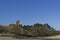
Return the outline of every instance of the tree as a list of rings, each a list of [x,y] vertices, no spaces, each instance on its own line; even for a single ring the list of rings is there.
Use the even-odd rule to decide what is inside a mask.
[[[16,27],[19,27],[20,24],[18,23],[21,21],[17,20],[16,23]]]
[[[45,30],[48,30],[57,31],[49,25],[48,24],[44,24],[45,28]]]

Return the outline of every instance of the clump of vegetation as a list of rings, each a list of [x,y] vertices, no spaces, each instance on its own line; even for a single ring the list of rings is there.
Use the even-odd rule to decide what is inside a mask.
[[[34,36],[32,37],[43,36],[48,36],[59,35],[60,33],[60,32],[51,27],[49,24],[43,24],[37,23],[33,25],[26,25],[22,26],[19,22],[19,19],[18,21],[17,19],[16,24],[10,24],[7,26],[1,26],[0,24],[0,33],[9,33],[13,34],[26,36],[30,37]]]

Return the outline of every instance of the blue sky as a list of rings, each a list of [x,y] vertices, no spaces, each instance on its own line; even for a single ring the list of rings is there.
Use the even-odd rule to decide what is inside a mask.
[[[43,23],[41,24],[47,23],[53,27],[54,28],[58,30],[60,29],[60,0],[0,0],[0,25],[7,25],[12,23],[12,24],[16,22],[16,20],[18,20],[19,19],[21,24],[22,24],[25,25],[23,24],[30,25],[31,25],[35,23]]]

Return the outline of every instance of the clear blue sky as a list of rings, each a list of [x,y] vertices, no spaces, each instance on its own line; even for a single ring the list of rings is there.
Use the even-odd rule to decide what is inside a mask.
[[[54,28],[58,30],[60,29],[60,0],[0,0],[0,25],[7,25],[13,23],[15,23],[18,18],[21,22],[21,24],[22,24],[25,25],[23,24],[29,25],[27,24],[31,25],[35,23],[43,23],[41,24],[47,23],[53,27]]]

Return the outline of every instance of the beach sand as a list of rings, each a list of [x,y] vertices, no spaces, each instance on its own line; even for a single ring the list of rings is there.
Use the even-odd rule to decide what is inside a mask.
[[[60,40],[60,35],[58,35],[56,36],[45,37],[41,37],[31,38],[22,39],[18,39],[11,37],[0,37],[0,40]]]

